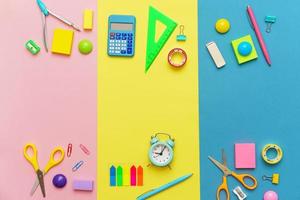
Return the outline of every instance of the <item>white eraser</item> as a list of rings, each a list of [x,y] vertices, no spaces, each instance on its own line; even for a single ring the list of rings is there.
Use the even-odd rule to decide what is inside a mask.
[[[207,43],[206,46],[211,56],[214,61],[216,66],[218,67],[216,68],[222,68],[226,63],[222,55],[215,42],[212,41],[212,42]]]

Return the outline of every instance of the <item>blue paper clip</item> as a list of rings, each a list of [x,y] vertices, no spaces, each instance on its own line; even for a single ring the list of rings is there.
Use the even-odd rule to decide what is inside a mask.
[[[177,34],[176,40],[179,41],[186,41],[186,35],[184,35],[184,25],[180,25],[179,30],[180,28],[180,32],[178,36]]]
[[[73,166],[72,171],[74,172],[78,170],[84,163],[84,161],[80,161],[78,162]]]
[[[271,32],[271,28],[272,24],[276,22],[276,16],[266,16],[265,19],[265,21],[267,24],[266,32],[269,33]]]

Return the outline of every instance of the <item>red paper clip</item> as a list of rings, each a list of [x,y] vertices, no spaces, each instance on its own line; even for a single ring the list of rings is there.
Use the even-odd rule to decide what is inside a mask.
[[[72,144],[70,143],[68,144],[67,153],[67,157],[70,157],[72,153]]]
[[[79,146],[83,152],[87,155],[90,155],[90,151],[82,144],[79,145],[81,146]]]

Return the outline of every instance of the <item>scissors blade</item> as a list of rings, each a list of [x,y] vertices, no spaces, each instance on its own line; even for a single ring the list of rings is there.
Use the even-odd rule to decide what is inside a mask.
[[[230,175],[232,173],[231,170],[230,170],[225,166],[210,156],[207,157],[214,163],[212,164],[214,164],[223,172],[225,176]]]
[[[30,195],[33,196],[33,195],[40,184],[39,181],[38,177],[37,177],[34,183],[30,192]],[[43,170],[43,175],[45,175],[45,173]]]
[[[223,165],[227,167],[227,157],[226,156],[225,151],[226,150],[222,149],[222,155]]]
[[[44,178],[43,172],[40,170],[39,170],[35,173],[37,173],[37,175],[41,189],[43,196],[44,197],[46,197],[45,191]]]

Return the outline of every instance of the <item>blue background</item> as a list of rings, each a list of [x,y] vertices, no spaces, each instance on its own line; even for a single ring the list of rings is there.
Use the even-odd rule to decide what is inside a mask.
[[[256,153],[257,165],[255,170],[235,170],[240,173],[248,172],[254,175],[259,181],[258,189],[249,191],[242,187],[248,195],[248,199],[259,200],[263,199],[263,193],[270,189],[277,191],[281,200],[300,200],[300,177],[299,173],[300,165],[299,148],[300,136],[299,132],[300,128],[299,118],[300,110],[300,67],[299,63],[300,53],[300,27],[299,0],[289,0],[283,1],[275,0],[254,0],[250,1],[242,0],[199,0],[199,64],[200,124],[201,156],[201,199],[206,200],[216,199],[216,189],[222,181],[222,173],[206,157],[210,155],[221,161],[221,147],[226,150],[229,168],[234,169],[234,143],[243,142],[256,142]],[[231,41],[251,33],[258,55],[258,59],[242,65],[238,65],[231,46]],[[249,3],[253,8],[272,60],[272,67],[268,67],[264,58],[253,30],[249,24],[246,13],[246,7]],[[281,146],[284,152],[283,160],[279,164],[272,166],[265,164],[260,155],[264,144],[275,143]],[[215,66],[205,46],[210,41],[216,42],[227,63],[225,67],[218,70]],[[226,35],[220,35],[215,31],[214,26],[217,18],[228,18],[231,23],[231,29]],[[265,30],[266,25],[263,18],[267,15],[277,15],[277,21],[272,27],[272,32],[267,34]],[[280,185],[262,181],[262,175],[271,175],[276,172],[280,174]],[[228,177],[230,191],[238,184],[233,177]],[[232,200],[238,198],[231,192]]]

